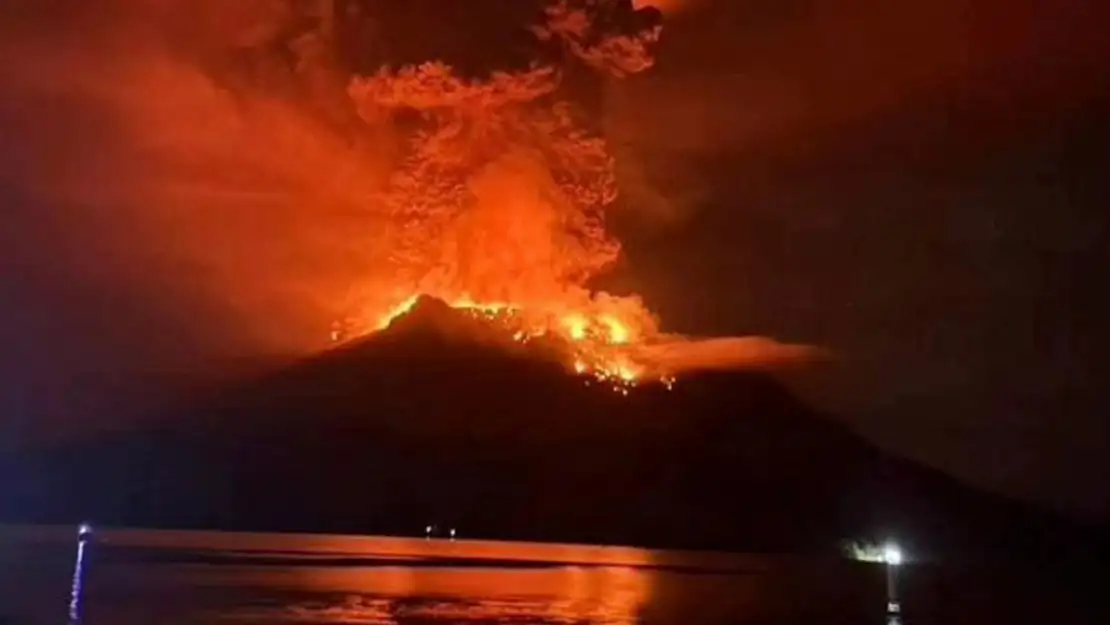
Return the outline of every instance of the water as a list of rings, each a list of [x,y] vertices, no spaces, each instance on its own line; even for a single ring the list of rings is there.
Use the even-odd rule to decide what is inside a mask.
[[[724,554],[698,554],[591,546],[392,538],[122,530],[98,531],[86,554],[82,607],[84,625],[350,624],[627,625],[710,625],[732,623],[799,624],[886,623],[885,573],[881,565]],[[903,625],[974,623],[1094,623],[1068,599],[1014,581],[985,583],[939,570],[909,566],[898,572]],[[67,623],[77,544],[74,528],[8,528],[0,528],[0,623],[14,625]]]

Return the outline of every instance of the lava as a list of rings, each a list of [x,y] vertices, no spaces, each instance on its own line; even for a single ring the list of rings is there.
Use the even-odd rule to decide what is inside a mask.
[[[517,343],[526,344],[537,337],[545,337],[566,348],[566,359],[570,369],[597,382],[610,384],[615,391],[627,395],[628,388],[636,386],[648,375],[658,374],[658,379],[669,387],[674,383],[671,376],[652,371],[647,365],[636,362],[629,347],[647,338],[636,334],[633,328],[611,313],[591,314],[579,310],[560,314],[551,311],[539,312],[537,308],[524,308],[504,302],[477,302],[467,297],[444,303],[451,308],[499,329]],[[375,331],[384,330],[413,310],[422,294],[406,297],[376,320]]]
[[[380,260],[357,291],[343,330],[332,337],[357,337],[382,330],[412,309],[423,294],[503,329],[520,344],[544,336],[565,347],[565,366],[589,382],[607,385],[620,394],[645,381],[657,381],[670,388],[681,369],[745,366],[781,351],[776,343],[728,340],[698,341],[660,331],[658,320],[637,295],[616,295],[590,290],[590,282],[614,264],[621,246],[606,228],[606,214],[619,195],[615,165],[604,136],[590,129],[588,113],[575,103],[565,77],[573,66],[588,69],[601,82],[648,70],[655,62],[650,52],[660,35],[660,11],[617,1],[561,0],[551,3],[533,30],[539,49],[549,51],[526,68],[470,78],[441,61],[398,67],[384,66],[371,74],[353,77],[345,90],[370,135],[394,135],[397,148],[393,167],[380,192],[368,201],[380,225],[368,234],[368,245],[381,251]]]
[[[477,78],[465,77],[442,61],[379,70],[353,79],[346,89],[362,121],[371,129],[387,128],[402,135],[395,168],[374,203],[384,218],[371,243],[382,250],[386,277],[365,285],[343,332],[333,332],[333,338],[362,335],[381,330],[413,308],[421,294],[439,299],[455,309],[500,326],[519,343],[544,335],[568,346],[567,368],[623,392],[649,374],[649,367],[634,358],[635,347],[659,334],[656,320],[638,297],[592,292],[587,284],[616,261],[621,247],[605,228],[605,213],[618,196],[614,162],[603,137],[587,129],[582,112],[563,85],[566,72],[573,64],[591,69],[602,79],[639,73],[653,64],[650,48],[660,37],[658,14],[654,9],[634,9],[622,2],[560,1],[551,3],[533,29],[538,48],[555,51],[558,60]]]

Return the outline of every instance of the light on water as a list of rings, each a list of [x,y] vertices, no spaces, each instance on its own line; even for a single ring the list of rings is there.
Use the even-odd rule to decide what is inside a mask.
[[[82,591],[85,569],[85,557],[87,545],[92,535],[92,527],[86,523],[82,523],[78,528],[78,538],[77,551],[72,581],[68,614],[70,625],[78,625],[81,621],[83,596]]]
[[[894,543],[887,543],[883,549],[883,560],[886,564],[887,606],[887,610],[888,615],[897,615],[901,613],[901,605],[898,599],[897,584],[897,568],[903,563],[903,554],[900,548]]]
[[[898,616],[901,612],[901,604],[898,598],[898,570],[904,563],[906,559],[902,549],[896,542],[890,541],[883,544],[878,544],[862,542],[850,542],[845,545],[845,554],[852,559],[863,562],[870,562],[884,565],[886,581],[886,611],[889,616]]]
[[[898,546],[892,543],[888,543],[884,548],[883,557],[884,562],[892,566],[898,566],[902,564],[903,558],[902,552]]]
[[[884,622],[890,625],[928,625],[958,622],[964,617],[1011,625],[1081,622],[1062,617],[1077,610],[1070,597],[1020,590],[1008,580],[976,575],[953,584],[952,573],[939,566],[908,566],[916,559],[899,545],[883,542],[875,547],[879,559],[871,566],[836,560],[730,554],[653,551],[632,548],[447,539],[454,528],[429,524],[430,533],[445,540],[348,536],[61,528],[0,528],[0,623],[18,625],[61,622],[66,585],[70,586],[68,624],[92,621],[97,625],[186,625],[236,623],[240,625],[372,623],[376,625],[567,625],[716,625],[739,622],[783,624]],[[975,612],[981,605],[992,605],[990,615]]]

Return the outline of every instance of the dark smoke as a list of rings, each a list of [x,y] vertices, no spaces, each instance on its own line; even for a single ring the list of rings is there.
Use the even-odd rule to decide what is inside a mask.
[[[374,248],[375,215],[365,207],[387,174],[397,146],[388,127],[376,127],[370,137],[350,133],[358,115],[335,101],[346,96],[345,69],[313,50],[312,27],[298,20],[284,0],[116,0],[100,3],[58,1],[6,4],[0,24],[0,121],[7,137],[0,151],[0,188],[10,210],[0,235],[5,272],[0,323],[7,348],[3,357],[5,410],[18,424],[74,421],[103,405],[148,404],[151,378],[220,375],[225,363],[246,355],[306,353],[324,346],[332,321],[346,312],[348,290],[374,268],[382,250]],[[472,73],[536,55],[534,34],[528,31],[543,3],[518,3],[515,11],[486,11],[488,20],[468,18],[474,32],[459,29],[459,16],[439,7],[389,8],[389,25],[356,60],[371,67],[446,58]],[[570,53],[597,65],[614,46],[635,58],[635,40],[568,27],[548,34],[550,54]],[[347,45],[359,42],[358,33],[337,33]],[[475,32],[492,43],[475,47]],[[520,54],[523,37],[534,43]]]
[[[162,378],[219,375],[228,362],[245,355],[299,353],[319,346],[366,249],[353,246],[348,229],[359,220],[358,201],[372,180],[379,158],[322,129],[296,98],[228,88],[213,58],[266,33],[267,3],[135,2],[106,3],[53,2],[5,8],[0,39],[0,119],[6,138],[0,150],[0,183],[7,212],[0,234],[3,273],[0,323],[6,348],[2,361],[6,421],[43,424],[88,419],[110,424],[114,415],[89,415],[103,405],[118,409],[149,402]],[[263,10],[222,21],[230,6]]]

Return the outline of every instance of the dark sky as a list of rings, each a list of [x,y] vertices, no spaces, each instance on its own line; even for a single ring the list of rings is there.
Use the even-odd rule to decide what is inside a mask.
[[[880,443],[990,487],[1104,515],[1110,512],[1110,400],[1105,393],[1110,295],[1106,285],[1110,148],[1107,54],[1110,46],[1093,2],[1029,3],[953,0],[913,4],[862,0],[842,2],[728,3],[705,1],[672,18],[658,68],[615,100],[615,123],[647,148],[644,164],[678,202],[676,222],[630,244],[628,264],[666,320],[703,331],[760,333],[822,344],[836,351],[841,361],[805,384],[812,396]]]
[[[806,394],[882,444],[983,485],[1079,511],[1110,517],[1110,410],[1102,356],[1110,346],[1107,232],[1108,41],[1098,0],[1049,3],[957,0],[897,4],[877,0],[675,0],[655,70],[614,87],[608,95],[607,125],[629,159],[621,164],[629,190],[615,224],[626,242],[627,258],[612,281],[641,291],[671,329],[703,334],[757,333],[827,346],[838,361],[798,382]],[[6,214],[0,225],[0,407],[6,445],[33,427],[68,428],[71,421],[111,423],[113,388],[136,388],[137,378],[196,370],[197,364],[284,348],[256,312],[282,319],[291,294],[302,295],[295,275],[259,286],[257,267],[284,267],[291,250],[327,248],[329,235],[291,221],[279,226],[252,215],[215,221],[226,236],[208,242],[204,257],[175,253],[177,222],[130,195],[114,205],[108,192],[127,185],[119,163],[144,172],[142,151],[109,149],[129,127],[94,86],[113,82],[112,53],[79,69],[18,47],[4,55],[0,191]],[[0,34],[29,33],[89,60],[80,19],[47,35],[10,13]],[[244,231],[271,244],[240,257]],[[233,297],[226,288],[247,278],[254,287]],[[67,192],[46,194],[62,180]]]

